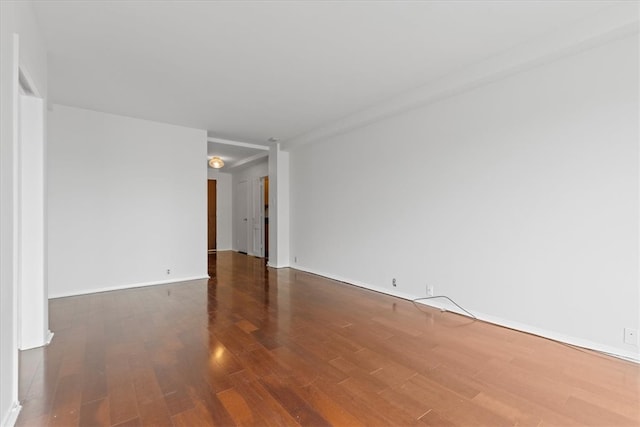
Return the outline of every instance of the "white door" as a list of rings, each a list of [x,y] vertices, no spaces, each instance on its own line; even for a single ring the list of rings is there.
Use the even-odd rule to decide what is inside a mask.
[[[263,248],[263,225],[264,221],[263,217],[262,198],[261,194],[262,188],[261,178],[252,179],[252,191],[253,189],[252,202],[253,207],[252,218],[253,225],[252,229],[253,235],[252,241],[253,241],[252,255],[259,257],[264,257]]]
[[[237,229],[236,245],[238,252],[247,253],[248,249],[248,237],[249,221],[247,181],[242,181],[238,183],[237,192],[237,215],[236,217],[238,222]]]

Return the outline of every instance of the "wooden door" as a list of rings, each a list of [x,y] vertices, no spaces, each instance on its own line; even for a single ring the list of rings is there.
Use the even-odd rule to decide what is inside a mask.
[[[216,250],[216,239],[217,215],[216,217],[217,209],[217,180],[208,180],[208,251],[212,252]]]

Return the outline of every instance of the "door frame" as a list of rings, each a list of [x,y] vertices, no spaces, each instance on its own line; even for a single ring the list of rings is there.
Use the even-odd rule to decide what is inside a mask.
[[[218,194],[217,187],[217,179],[213,178],[208,178],[207,181],[207,254],[215,253],[217,250],[217,242],[218,238],[217,227],[217,221],[218,201],[217,192]],[[215,193],[216,199],[215,204],[214,221],[216,230],[215,231],[215,240],[213,245],[214,247],[212,250],[209,246],[209,232],[210,234],[209,225],[209,214],[210,216],[209,207],[209,199],[210,193],[209,188],[211,180],[215,183],[214,188],[215,186]]]
[[[260,202],[261,215],[260,220],[262,225],[263,225],[261,233],[261,258],[268,258],[268,244],[269,222],[269,217],[268,213],[269,205],[268,195],[269,181],[269,175],[260,177]],[[267,193],[265,198],[265,192]]]

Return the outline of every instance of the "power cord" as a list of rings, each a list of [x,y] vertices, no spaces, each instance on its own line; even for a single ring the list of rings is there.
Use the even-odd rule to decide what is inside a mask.
[[[634,360],[617,354],[600,350],[596,350],[573,344],[563,342],[559,340],[542,336],[534,333],[522,331],[502,325],[494,324],[496,326],[522,333],[549,340],[566,347],[586,353],[606,357],[612,357],[629,361],[634,362]],[[422,297],[411,300],[415,303],[424,300],[444,298],[453,304],[468,315],[475,320],[479,320],[477,317],[467,310],[462,307],[449,297],[444,295],[438,295],[440,296]]]
[[[476,320],[477,320],[477,317],[462,307],[453,300],[447,296],[443,295],[438,296],[424,297],[414,299],[411,301],[416,302],[424,300],[437,299],[442,298],[446,299],[456,306],[461,310],[467,314],[472,318]]]

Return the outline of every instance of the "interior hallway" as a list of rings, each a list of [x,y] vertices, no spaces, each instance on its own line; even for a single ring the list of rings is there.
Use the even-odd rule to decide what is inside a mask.
[[[427,307],[291,269],[266,269],[263,260],[231,252],[210,255],[210,279],[50,300],[50,324],[55,336],[50,346],[21,353],[20,400],[23,406],[17,426],[46,426],[225,425],[504,425],[639,425],[640,366]]]

